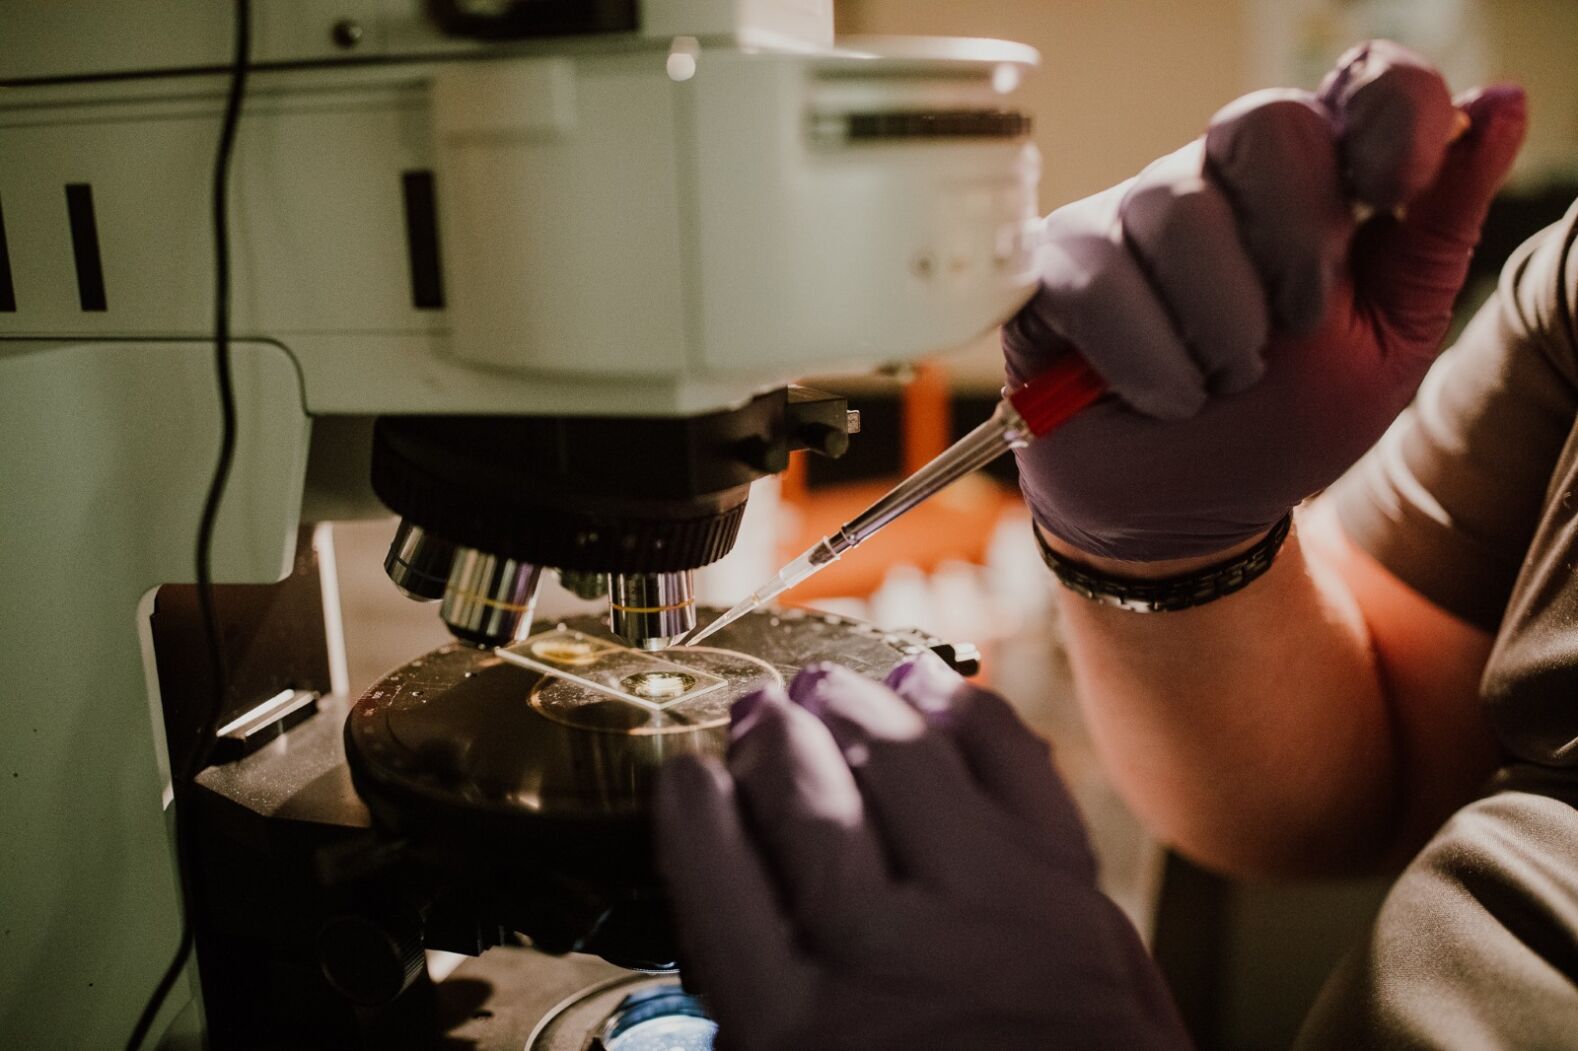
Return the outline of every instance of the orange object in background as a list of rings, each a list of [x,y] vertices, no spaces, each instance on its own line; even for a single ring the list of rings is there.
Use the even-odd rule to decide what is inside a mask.
[[[963,479],[893,522],[845,558],[824,569],[783,596],[786,605],[800,605],[835,596],[867,597],[877,590],[891,566],[907,564],[928,572],[949,560],[983,563],[989,542],[1004,510],[1019,503],[1017,493],[979,473]],[[899,480],[895,478],[830,487],[812,492],[807,489],[804,454],[797,454],[782,478],[782,500],[800,510],[799,531],[784,538],[783,560],[798,555],[876,501]],[[922,363],[902,392],[902,470],[907,477],[949,447],[951,436],[951,390],[946,369],[938,363]]]
[[[903,440],[901,463],[902,474],[906,477],[916,472],[947,449],[950,443],[952,427],[951,392],[946,369],[936,362],[924,362],[917,366],[913,377],[902,391],[902,412]]]

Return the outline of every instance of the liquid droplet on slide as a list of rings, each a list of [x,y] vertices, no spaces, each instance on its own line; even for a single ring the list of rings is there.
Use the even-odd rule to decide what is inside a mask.
[[[667,700],[678,697],[694,688],[697,682],[695,677],[680,672],[662,671],[652,671],[633,674],[622,679],[620,685],[631,693],[648,700],[657,701]]]

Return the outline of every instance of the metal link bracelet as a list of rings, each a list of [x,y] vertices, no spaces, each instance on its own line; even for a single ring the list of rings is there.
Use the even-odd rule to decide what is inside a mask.
[[[1224,562],[1195,571],[1155,580],[1144,580],[1105,574],[1063,558],[1049,547],[1039,529],[1033,528],[1042,559],[1063,586],[1087,599],[1118,608],[1141,613],[1171,612],[1200,606],[1243,589],[1269,569],[1290,531],[1292,516],[1291,510],[1254,546]]]

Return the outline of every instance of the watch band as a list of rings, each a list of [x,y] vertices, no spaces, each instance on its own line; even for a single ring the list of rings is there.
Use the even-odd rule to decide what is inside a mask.
[[[1087,599],[1133,612],[1152,613],[1176,611],[1200,606],[1242,589],[1269,569],[1290,531],[1292,516],[1291,510],[1254,546],[1226,561],[1195,571],[1165,578],[1146,580],[1109,575],[1069,560],[1053,551],[1046,542],[1039,529],[1033,528],[1042,559],[1063,586]]]

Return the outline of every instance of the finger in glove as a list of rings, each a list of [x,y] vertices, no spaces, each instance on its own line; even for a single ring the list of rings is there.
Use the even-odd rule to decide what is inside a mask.
[[[1272,322],[1278,333],[1295,336],[1311,333],[1320,323],[1340,279],[1355,224],[1350,206],[1343,197],[1336,130],[1327,109],[1308,91],[1272,90],[1253,93],[1227,105],[1213,118],[1205,139],[1209,172],[1231,202],[1239,230],[1269,296]]]
[[[1392,338],[1387,354],[1393,366],[1432,361],[1449,326],[1455,293],[1462,286],[1473,250],[1494,195],[1512,167],[1527,127],[1527,104],[1522,88],[1500,85],[1469,94],[1460,100],[1461,111],[1469,118],[1469,129],[1449,147],[1435,182],[1411,202],[1404,218],[1381,217],[1360,232],[1354,254],[1358,294],[1377,317],[1385,318]]]
[[[806,668],[790,683],[789,696],[827,725],[853,771],[885,841],[886,852],[901,877],[949,891],[973,891],[979,886],[978,863],[972,855],[993,848],[1003,823],[973,779],[959,751],[947,737],[930,731],[921,715],[884,686],[837,664],[819,664]]]
[[[1361,44],[1344,53],[1317,93],[1332,113],[1339,131],[1347,189],[1354,200],[1384,213],[1404,206],[1436,180],[1449,144],[1459,131],[1459,118],[1443,76],[1421,57],[1394,42],[1379,40]]]
[[[1262,353],[1270,331],[1269,308],[1261,281],[1236,228],[1232,208],[1221,189],[1205,177],[1204,143],[1198,140],[1149,166],[1136,180],[1120,206],[1123,234],[1163,302],[1213,394],[1236,393],[1252,385],[1264,372]]]
[[[1026,350],[1030,354],[1019,365],[1028,378],[1041,372],[1070,348],[1081,348],[1111,388],[1138,411],[1162,419],[1184,419],[1196,413],[1206,398],[1205,380],[1199,367],[1122,237],[1118,208],[1132,181],[1058,210],[1046,218],[1038,260],[1043,284],[1034,297],[1004,329],[1004,343],[1012,368]]]
[[[1053,766],[1051,749],[1046,740],[1032,731],[1000,696],[970,684],[934,654],[925,653],[898,666],[886,680],[899,697],[915,707],[935,730],[946,734],[955,742],[978,786],[1000,806],[1022,823],[1026,841],[1046,845],[1046,861],[1074,869],[1086,879],[1095,880],[1095,865],[1078,810]]]
[[[874,827],[867,819],[861,793],[834,739],[823,724],[776,687],[754,694],[734,706],[727,764],[769,867],[779,878],[799,927],[817,949],[834,950],[848,942],[848,934],[887,883],[886,863]]]
[[[752,1011],[792,1013],[809,999],[815,973],[795,947],[791,925],[781,911],[773,881],[751,839],[736,803],[732,779],[714,761],[682,755],[662,766],[655,791],[654,814],[657,825],[657,859],[681,920],[678,931],[689,979],[710,996],[722,1027],[744,1033],[763,1020]]]

